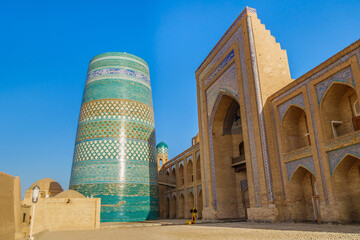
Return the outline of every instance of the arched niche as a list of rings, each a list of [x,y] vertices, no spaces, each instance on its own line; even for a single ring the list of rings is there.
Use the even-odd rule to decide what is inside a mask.
[[[184,168],[183,164],[180,164],[179,169],[178,176],[179,174],[178,179],[178,184],[179,186],[183,186],[185,181],[184,178]]]
[[[348,222],[360,222],[360,158],[352,155],[346,155],[338,164],[335,169],[332,176],[332,182],[334,189],[334,193],[336,201],[337,206],[337,210],[341,221]]]
[[[170,211],[170,218],[173,219],[177,218],[177,200],[176,195],[173,195],[171,199],[170,208],[171,206]]]
[[[187,183],[193,184],[192,183],[194,182],[193,167],[193,163],[191,159],[187,162]]]
[[[304,167],[300,165],[294,172],[290,179],[290,190],[288,203],[289,209],[288,213],[291,213],[290,219],[297,221],[313,221],[320,220],[320,202],[318,201],[319,197],[318,191],[316,185],[316,178],[311,171]]]
[[[327,139],[335,138],[352,132],[356,130],[360,130],[359,117],[355,115],[354,106],[357,100],[358,102],[358,97],[354,88],[346,84],[340,83],[333,83],[329,88],[325,94],[321,102],[320,106],[322,122],[324,133]]]
[[[171,210],[170,200],[169,196],[167,196],[165,197],[164,212],[164,216],[162,216],[166,219],[170,218],[170,208]]]
[[[177,218],[184,218],[185,216],[185,211],[184,213],[185,207],[185,198],[183,193],[181,192],[179,195],[179,201],[177,214]]]
[[[194,196],[193,192],[191,190],[188,194],[187,204],[186,211],[188,218],[191,218],[191,215],[190,210],[195,207]]]
[[[310,146],[309,130],[307,122],[306,112],[301,108],[295,105],[291,105],[286,112],[282,121],[282,126],[284,138],[284,144],[283,144],[285,152],[288,152],[305,147]]]
[[[196,179],[199,183],[201,180],[201,172],[200,159],[200,155],[196,160]]]

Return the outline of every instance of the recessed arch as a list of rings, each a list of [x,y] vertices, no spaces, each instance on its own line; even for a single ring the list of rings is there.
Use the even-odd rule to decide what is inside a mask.
[[[175,219],[173,218],[177,218],[177,200],[176,195],[177,194],[173,193],[170,204],[170,218]]]
[[[292,219],[296,221],[311,221],[320,220],[320,202],[318,201],[319,197],[316,185],[317,180],[314,174],[308,169],[300,164],[296,169],[290,179],[290,192],[288,202],[288,209],[289,213],[288,214],[292,215]]]
[[[195,201],[194,195],[192,191],[189,191],[187,201],[187,205],[186,210],[185,210],[188,217],[191,218],[191,215],[190,210],[195,207],[195,203],[194,199]]]
[[[359,129],[355,129],[354,124],[358,117],[355,115],[353,107],[354,103],[358,100],[357,94],[353,86],[346,83],[340,82],[332,82],[330,86],[328,87],[321,100],[320,105],[321,118],[323,127],[324,133],[327,139],[330,139],[345,135]]]
[[[337,208],[336,210],[339,215],[340,220],[346,222],[360,222],[360,193],[359,189],[360,183],[360,158],[351,154],[346,154],[339,162],[334,170],[332,177],[332,181]]]
[[[185,207],[185,197],[183,192],[181,191],[179,194],[179,201],[177,214],[177,218],[184,218],[185,216],[185,211],[184,213]]]
[[[301,169],[302,168],[309,172],[315,177],[315,174],[312,170],[305,166],[301,164],[299,165],[298,165],[292,173],[291,176],[288,176],[289,181],[292,181],[292,178],[299,168],[300,171]]]
[[[193,163],[192,159],[188,161],[187,166],[187,182],[188,184],[192,184],[194,181],[193,167]]]
[[[164,216],[163,216],[165,219],[170,218],[170,210],[171,208],[170,197],[168,196],[165,197],[164,212]]]
[[[234,111],[239,109],[238,114],[240,114],[240,106],[237,99],[231,94],[224,92],[219,94],[218,99],[213,109],[210,120],[210,144],[212,144],[211,160],[213,175],[212,181],[215,186],[213,193],[214,200],[219,214],[218,218],[240,218],[241,216],[238,209],[243,207],[240,199],[242,194],[238,194],[240,187],[240,181],[237,176],[239,171],[246,171],[245,163],[243,164],[241,170],[236,171],[235,165],[240,162],[239,144],[244,141],[242,131],[229,131],[223,128],[227,128],[232,124],[228,124],[229,119],[234,120]],[[242,126],[240,117],[240,127]]]
[[[179,175],[178,178],[178,184],[179,186],[183,186],[185,181],[184,180],[184,167],[182,163],[179,167],[178,174]]]
[[[309,129],[307,121],[306,113],[303,108],[293,104],[291,104],[285,113],[281,123],[283,135],[284,136],[283,147],[285,152],[289,152],[292,151],[309,146],[310,146],[310,142]]]
[[[196,179],[198,182],[201,181],[201,167],[200,163],[201,165],[200,155],[199,155],[196,160]]]

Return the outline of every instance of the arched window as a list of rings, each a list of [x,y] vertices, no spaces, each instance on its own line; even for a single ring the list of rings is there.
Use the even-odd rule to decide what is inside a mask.
[[[159,166],[162,167],[163,163],[162,164],[162,159],[160,159],[159,162]]]

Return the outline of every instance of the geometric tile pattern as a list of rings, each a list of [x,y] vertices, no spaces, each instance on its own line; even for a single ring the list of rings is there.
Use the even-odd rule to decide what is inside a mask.
[[[354,80],[352,72],[351,67],[347,67],[334,75],[319,83],[314,87],[316,87],[318,102],[319,105],[326,91],[331,84],[331,83],[336,82],[345,83],[349,85],[355,86]]]
[[[125,53],[105,53],[94,57],[90,63],[79,119],[73,159],[70,187],[87,196],[101,197],[101,222],[130,221],[140,221],[157,218],[158,214],[158,177],[157,170],[155,129],[149,73],[147,64],[141,58]]]
[[[152,108],[147,105],[143,104],[139,102],[132,102],[120,99],[111,99],[109,100],[93,101],[83,104],[80,112],[79,123],[82,123],[84,121],[98,120],[119,119],[133,120],[147,124],[154,125],[154,119],[153,112]]]
[[[158,148],[157,149],[157,153],[163,153],[167,154],[168,152],[168,148],[167,148],[163,146]]]
[[[300,159],[286,163],[288,181],[290,181],[290,179],[293,174],[298,167],[301,166],[307,169],[313,173],[315,175],[316,175],[315,171],[314,162],[312,157],[308,157],[306,158]]]
[[[338,164],[347,154],[355,156],[360,158],[360,144],[358,144],[350,146],[333,151],[327,152],[331,175],[332,175],[335,169]]]
[[[154,154],[155,150],[153,147],[149,147],[147,141],[139,141],[127,140],[125,144],[125,152],[122,152],[121,148],[120,148],[122,144],[120,140],[116,139],[112,139],[106,140],[100,139],[102,140],[90,141],[85,141],[80,143],[75,146],[74,158],[74,162],[78,162],[97,159],[120,159],[124,154],[125,159],[134,160],[147,161],[151,162],[155,162]]]
[[[91,121],[82,123],[78,125],[78,129],[77,134],[76,143],[81,142],[86,140],[97,139],[119,138],[123,130],[123,133],[126,139],[142,140],[144,141],[148,140],[151,136],[153,130],[153,126],[140,123],[134,121],[106,120],[102,120],[100,121]]]
[[[205,64],[212,55],[212,53],[216,51],[220,45],[224,42],[226,38],[229,34],[243,17],[247,13],[253,13],[257,14],[256,9],[247,7],[245,7],[245,8],[240,14],[237,18],[232,24],[222,37],[213,48],[197,69],[196,72]],[[238,38],[239,37],[234,34],[224,43],[223,47],[218,50],[216,55],[209,61],[207,65],[200,74],[199,79],[202,80],[207,73],[224,54],[229,48]]]
[[[290,105],[295,105],[300,107],[304,110],[305,110],[305,106],[302,92],[301,94],[300,94],[285,102],[278,106],[279,116],[280,116],[280,120],[281,122]]]
[[[207,108],[208,116],[210,116],[213,110],[216,101],[220,91],[227,91],[234,95],[237,101],[239,99],[239,95],[238,86],[236,78],[236,67],[235,63],[232,63],[217,79],[206,91],[206,96]],[[223,69],[226,66],[222,66]]]
[[[222,61],[210,75],[206,80],[205,78],[204,85],[206,86],[210,83],[221,70],[233,59],[234,55],[234,50],[232,50]]]

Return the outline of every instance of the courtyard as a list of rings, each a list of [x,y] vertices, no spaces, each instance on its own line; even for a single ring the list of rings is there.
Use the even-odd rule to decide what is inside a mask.
[[[99,230],[69,231],[65,231],[43,232],[34,239],[39,240],[96,240],[100,239],[105,240],[128,240],[139,239],[156,240],[181,239],[204,239],[208,240],[213,239],[360,239],[360,229],[359,225],[346,225],[299,223],[265,223],[243,222],[226,222],[204,223],[193,225],[184,225],[182,220],[170,220],[166,221],[156,221],[141,223],[127,223],[114,225],[108,224],[103,224]]]

